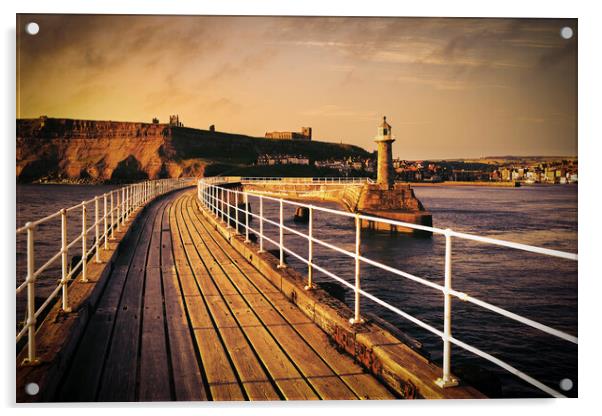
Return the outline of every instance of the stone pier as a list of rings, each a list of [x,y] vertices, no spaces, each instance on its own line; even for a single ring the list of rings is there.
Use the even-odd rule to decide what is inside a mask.
[[[426,211],[421,202],[415,197],[414,192],[409,184],[395,183],[392,155],[392,145],[395,140],[392,135],[391,127],[383,116],[383,122],[378,127],[375,139],[378,149],[377,184],[365,184],[355,209],[364,214],[420,225],[432,226],[432,215]],[[391,225],[373,221],[363,221],[362,226],[369,229],[398,232],[406,232],[418,236],[430,236],[432,233],[405,227]]]

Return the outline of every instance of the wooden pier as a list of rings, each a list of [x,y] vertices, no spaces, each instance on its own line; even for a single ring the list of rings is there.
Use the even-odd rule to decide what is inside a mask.
[[[239,221],[239,211],[249,218],[249,194],[227,187],[218,187],[200,180],[194,190],[190,180],[162,181],[138,183],[101,196],[105,216],[99,217],[99,196],[58,212],[16,230],[27,234],[28,278],[16,288],[17,295],[27,289],[27,322],[17,333],[16,402],[72,402],[304,400],[396,399],[401,398],[456,399],[485,398],[478,390],[453,376],[448,345],[442,368],[414,349],[411,342],[374,316],[360,314],[360,294],[441,336],[444,344],[453,342],[490,361],[500,361],[439,331],[360,289],[360,219],[375,220],[356,213],[356,253],[344,253],[356,257],[355,286],[311,262],[312,242],[321,242],[312,234],[311,209],[349,216],[330,209],[311,206],[308,234],[309,248],[309,271],[307,275],[286,265],[284,250],[298,256],[284,246],[283,199],[275,200],[281,204],[279,224],[261,215],[265,196],[250,195],[259,199],[259,231],[245,226],[249,220]],[[61,215],[61,233],[66,234],[66,212],[82,208],[82,235],[69,244],[63,236],[61,250],[36,270],[34,240],[36,226]],[[451,289],[451,236],[485,242],[577,261],[578,255],[438,229],[429,229],[446,236],[446,290],[416,276],[411,279],[476,304],[477,299]],[[35,278],[55,259],[61,258],[62,274],[57,287],[36,312]],[[329,294],[310,279],[314,267],[355,291],[354,309]],[[481,306],[576,344],[576,337],[481,302]],[[66,274],[67,249],[80,242],[84,256],[79,276]],[[503,363],[512,373],[553,396],[564,397],[561,393]],[[270,239],[263,232],[263,221],[280,226],[280,242]],[[89,227],[86,222],[86,204],[94,204],[95,222]],[[279,247],[279,257],[263,250],[265,240]],[[226,206],[238,207],[241,194],[244,208],[233,214]],[[87,249],[87,232],[95,232],[91,249]],[[114,219],[113,196],[118,202]]]
[[[220,242],[221,237],[203,218],[194,199],[194,192],[178,192],[154,202],[139,219],[116,261],[96,310],[91,316],[56,393],[54,401],[159,401],[182,400],[255,400],[374,399],[394,399],[395,395],[345,354],[337,350],[329,341],[328,336],[292,304],[263,276],[229,245]]]
[[[88,260],[88,280],[84,283],[77,279],[70,284],[71,312],[64,313],[57,303],[37,331],[39,362],[34,366],[21,364],[27,353],[26,348],[17,356],[17,402],[114,402],[147,401],[333,400],[419,398],[483,398],[482,394],[470,386],[442,388],[434,383],[442,370],[375,323],[350,325],[350,308],[320,289],[304,290],[304,277],[292,268],[278,269],[278,259],[269,253],[257,254],[258,245],[248,242],[199,206],[196,189],[170,192],[133,211],[106,250],[101,250],[100,261]],[[32,396],[25,394],[30,383],[38,384],[40,393]]]

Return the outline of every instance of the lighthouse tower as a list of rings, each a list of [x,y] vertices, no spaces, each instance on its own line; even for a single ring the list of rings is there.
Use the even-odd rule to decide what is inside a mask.
[[[392,189],[394,185],[394,175],[392,155],[392,143],[396,140],[392,137],[391,130],[391,126],[387,123],[385,115],[382,122],[378,127],[377,131],[378,133],[374,140],[377,144],[378,157],[377,170],[377,183],[387,189]]]

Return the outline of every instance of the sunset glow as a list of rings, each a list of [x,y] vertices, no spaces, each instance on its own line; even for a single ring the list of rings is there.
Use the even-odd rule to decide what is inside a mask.
[[[155,116],[165,123],[169,114],[178,114],[186,126],[206,129],[214,123],[217,130],[263,137],[266,131],[298,130],[303,126],[312,126],[315,140],[351,143],[373,151],[377,124],[386,114],[397,140],[393,148],[394,156],[406,159],[472,157],[495,155],[577,155],[577,19],[318,18],[288,17],[21,15],[18,23],[17,118],[40,116],[149,122]],[[31,20],[39,24],[39,33],[33,37],[24,31]],[[574,31],[571,39],[562,38],[561,29],[568,26]]]

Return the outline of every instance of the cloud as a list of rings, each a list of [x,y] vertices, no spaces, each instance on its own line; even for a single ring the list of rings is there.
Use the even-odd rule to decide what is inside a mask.
[[[344,118],[362,120],[375,120],[378,116],[377,111],[362,110],[357,110],[333,104],[327,104],[318,107],[301,111],[300,114],[307,116],[317,116],[331,118]]]
[[[284,126],[308,124],[362,145],[365,141],[383,111],[407,130],[407,134],[422,138],[412,143],[419,153],[431,146],[444,146],[455,138],[453,152],[464,153],[478,141],[484,148],[516,141],[519,148],[527,143],[563,143],[575,140],[577,39],[563,40],[559,35],[560,27],[569,25],[576,31],[576,19],[384,18],[187,16],[45,15],[18,15],[18,114],[23,117],[52,116],[148,120],[153,116],[163,117],[178,112],[188,126],[228,125],[231,131],[262,135],[269,120],[276,120]],[[23,35],[23,24],[34,19],[42,26],[37,37]],[[553,112],[567,113],[566,120],[550,116]],[[544,138],[539,123],[546,127],[555,122]],[[496,117],[499,110],[508,116]],[[514,127],[523,122],[519,133]]]
[[[568,41],[563,47],[555,49],[544,54],[540,56],[537,63],[539,68],[544,69],[548,69],[555,66],[559,65],[562,61],[567,60],[572,60],[576,61],[577,57],[577,46],[576,39],[572,41]]]

